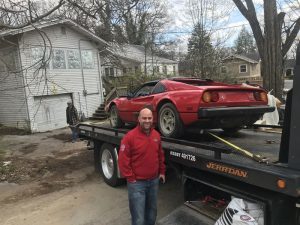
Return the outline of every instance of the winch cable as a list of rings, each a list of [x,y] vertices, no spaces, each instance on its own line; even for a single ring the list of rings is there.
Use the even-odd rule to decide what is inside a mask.
[[[235,152],[242,154],[242,155],[254,160],[261,163],[263,162],[268,164],[269,163],[268,159],[257,154],[255,154],[236,145],[214,134],[210,132],[207,133],[209,134],[220,141],[226,144],[235,150],[237,151]]]

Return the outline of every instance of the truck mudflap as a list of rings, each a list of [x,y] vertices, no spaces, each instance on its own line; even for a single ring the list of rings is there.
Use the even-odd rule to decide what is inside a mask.
[[[157,225],[208,225],[214,225],[215,221],[216,220],[213,220],[207,216],[200,213],[192,208],[188,206],[188,202],[177,208],[169,214],[157,222]]]

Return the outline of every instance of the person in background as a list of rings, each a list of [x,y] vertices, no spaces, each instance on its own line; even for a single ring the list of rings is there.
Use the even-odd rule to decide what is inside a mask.
[[[138,118],[138,125],[124,136],[121,142],[118,162],[121,173],[127,180],[129,205],[131,216],[132,225],[154,225],[156,220],[157,210],[157,197],[159,182],[160,179],[163,184],[165,181],[165,174],[164,153],[162,149],[160,135],[156,130],[152,128],[153,122],[153,115],[151,109],[145,108],[140,111]]]
[[[75,143],[78,137],[78,129],[79,119],[78,115],[77,110],[73,104],[72,101],[68,101],[67,104],[68,105],[66,109],[66,113],[67,123],[69,126],[72,132],[72,142]]]

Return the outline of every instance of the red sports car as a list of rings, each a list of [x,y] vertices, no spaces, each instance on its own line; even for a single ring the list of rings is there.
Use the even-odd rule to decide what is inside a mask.
[[[106,106],[106,110],[109,112],[111,125],[115,128],[121,127],[126,123],[136,123],[138,114],[141,109],[146,106],[152,109],[154,116],[154,125],[157,126],[163,136],[175,138],[182,135],[186,126],[196,126],[204,129],[217,128],[221,128],[226,131],[234,132],[241,128],[241,126],[253,124],[263,113],[273,111],[274,107],[267,106],[267,95],[266,91],[260,88],[252,87],[244,87],[240,85],[230,85],[210,80],[205,80],[189,78],[174,78],[172,79],[165,79],[157,81],[153,81],[145,83],[131,94],[125,97],[120,97],[113,100]]]

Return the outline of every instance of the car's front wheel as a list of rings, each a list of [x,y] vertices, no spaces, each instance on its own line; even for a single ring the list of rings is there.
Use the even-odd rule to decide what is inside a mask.
[[[184,129],[183,125],[176,108],[172,103],[165,103],[160,109],[158,115],[158,126],[159,130],[163,136],[168,137],[175,138],[180,137],[183,133],[183,129]]]
[[[112,105],[109,111],[109,122],[110,120],[111,127],[116,128],[122,128],[120,127],[124,126],[124,122],[121,119],[119,115],[119,113],[116,105]]]

